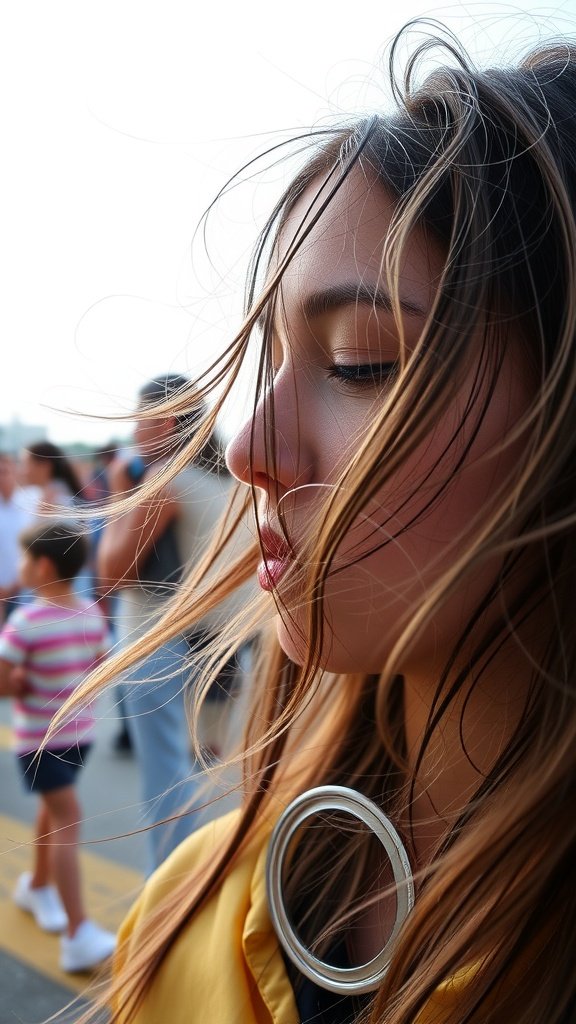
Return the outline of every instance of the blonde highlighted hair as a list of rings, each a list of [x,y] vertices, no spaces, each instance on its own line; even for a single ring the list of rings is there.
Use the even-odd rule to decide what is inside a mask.
[[[443,41],[446,66],[420,81],[420,63],[430,50],[427,43],[411,58],[402,84],[391,74],[397,110],[314,136],[312,155],[276,207],[256,247],[249,285],[247,321],[222,359],[194,389],[201,398],[224,380],[230,387],[244,359],[258,319],[263,326],[256,400],[267,390],[270,479],[274,475],[274,422],[270,328],[279,283],[287,266],[354,167],[385,188],[395,201],[395,215],[382,247],[382,263],[403,340],[397,283],[406,240],[417,226],[439,244],[446,258],[433,309],[414,351],[402,353],[397,379],[335,487],[318,503],[303,582],[308,611],[306,664],[299,668],[285,657],[268,625],[263,625],[253,707],[245,748],[245,791],[242,811],[221,853],[167,897],[114,986],[115,1020],[130,1022],[178,934],[232,868],[237,854],[256,829],[272,796],[285,800],[311,784],[336,783],[354,787],[393,811],[409,807],[413,779],[407,769],[396,675],[402,655],[448,599],[494,557],[502,568],[466,625],[440,675],[416,765],[416,772],[445,716],[478,685],[496,652],[523,633],[539,632],[539,650],[524,650],[531,681],[523,713],[512,735],[422,874],[419,898],[398,942],[390,971],[362,1017],[367,1021],[410,1024],[441,982],[472,963],[477,967],[449,1021],[460,1024],[568,1024],[576,1015],[574,952],[576,828],[575,801],[576,707],[576,49],[565,42],[537,49],[514,68],[474,69],[453,41]],[[333,676],[327,688],[320,661],[324,624],[322,598],[338,548],[354,520],[430,432],[450,400],[456,382],[480,359],[482,378],[449,444],[453,458],[465,421],[473,437],[483,421],[502,363],[511,324],[519,328],[527,369],[534,384],[532,401],[501,445],[521,442],[515,469],[473,525],[467,545],[406,620],[406,628],[379,675]],[[100,668],[78,699],[98,688],[134,660],[192,623],[253,573],[261,556],[258,541],[218,578],[213,568],[251,500],[229,515],[202,564],[191,572],[158,624],[139,648]],[[358,894],[349,873],[323,875],[328,841],[315,829],[313,842],[304,839],[295,880],[309,873],[318,879],[319,900],[300,925],[310,940],[329,931]],[[313,213],[301,226],[283,259],[272,267],[269,256],[297,198],[314,182],[320,182]],[[209,437],[219,408],[216,404],[196,438],[173,460],[175,472]],[[290,616],[277,599],[264,594],[245,630],[270,619],[274,600],[280,615]],[[242,637],[241,622],[234,623],[236,636],[213,653],[204,686]],[[303,749],[301,734],[323,756],[312,762]],[[299,915],[297,882],[286,891]],[[487,607],[498,607],[487,628],[483,625]],[[337,907],[322,897],[341,891]],[[185,392],[170,410],[186,408]],[[311,701],[321,713],[305,719]],[[437,502],[449,482],[428,499]]]

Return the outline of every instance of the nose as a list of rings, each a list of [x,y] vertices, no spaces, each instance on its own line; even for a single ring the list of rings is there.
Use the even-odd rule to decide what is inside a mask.
[[[252,418],[246,422],[229,444],[226,453],[226,461],[231,473],[242,482],[255,486],[277,501],[292,489],[312,482],[314,474],[313,442],[308,433],[305,401],[301,391],[297,392],[293,370],[286,368],[279,372],[270,391],[260,401]]]

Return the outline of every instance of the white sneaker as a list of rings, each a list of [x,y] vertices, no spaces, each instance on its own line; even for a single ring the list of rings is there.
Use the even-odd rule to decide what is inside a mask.
[[[70,973],[86,971],[96,967],[112,955],[116,946],[116,936],[102,928],[91,920],[84,920],[72,937],[65,935],[60,938],[60,966],[62,970]]]
[[[31,872],[24,872],[18,879],[13,895],[13,900],[19,908],[32,914],[40,928],[48,932],[61,932],[68,926],[68,919],[59,895],[54,886],[50,885],[39,888],[30,888]]]

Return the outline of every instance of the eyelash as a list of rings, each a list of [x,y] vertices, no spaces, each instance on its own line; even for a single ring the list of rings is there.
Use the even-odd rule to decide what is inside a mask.
[[[390,381],[395,375],[398,369],[398,362],[387,362],[385,363],[350,364],[333,364],[328,370],[328,377],[342,382],[354,387],[363,388],[382,386]]]

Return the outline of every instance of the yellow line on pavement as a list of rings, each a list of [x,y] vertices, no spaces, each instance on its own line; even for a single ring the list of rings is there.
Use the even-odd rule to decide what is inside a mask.
[[[44,933],[36,925],[32,916],[18,909],[12,902],[12,892],[19,874],[31,866],[33,833],[31,827],[0,813],[0,947],[33,969],[75,992],[79,992],[86,988],[89,977],[85,974],[73,975],[62,972],[58,967],[59,951],[58,937]],[[84,892],[88,914],[100,924],[112,931],[116,931],[127,910],[142,886],[143,878],[141,873],[95,854],[81,847],[80,857]]]

